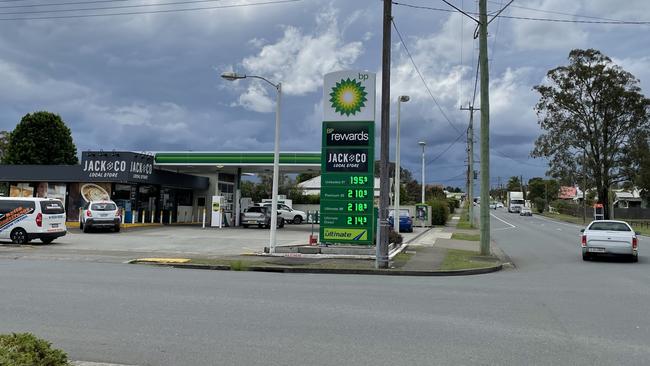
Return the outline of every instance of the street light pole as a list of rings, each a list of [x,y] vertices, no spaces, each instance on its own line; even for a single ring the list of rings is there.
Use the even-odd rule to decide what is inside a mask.
[[[421,166],[421,203],[424,204],[425,202],[425,148],[426,142],[420,140],[418,144],[422,147]]]
[[[395,197],[393,217],[393,225],[395,233],[399,233],[399,217],[400,196],[401,180],[400,157],[400,126],[401,104],[403,102],[408,102],[411,97],[404,95],[398,98],[398,106],[397,115],[396,148],[395,171]]]
[[[277,241],[276,235],[277,229],[277,216],[279,176],[279,150],[280,136],[281,114],[281,102],[282,88],[281,83],[274,84],[274,83],[263,77],[254,75],[243,75],[232,72],[225,72],[220,76],[225,79],[231,81],[248,78],[254,78],[263,80],[274,87],[277,91],[276,108],[275,134],[274,145],[273,180],[272,187],[272,199],[270,231],[269,252],[274,254]]]

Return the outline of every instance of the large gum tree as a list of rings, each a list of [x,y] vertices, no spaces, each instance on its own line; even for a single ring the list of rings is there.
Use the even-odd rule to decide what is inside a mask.
[[[535,108],[540,126],[543,132],[536,141],[531,156],[549,158],[549,175],[564,180],[581,175],[584,168],[588,180],[588,186],[596,188],[599,202],[603,204],[606,218],[610,217],[609,189],[613,185],[629,179],[629,160],[626,154],[638,136],[646,136],[650,128],[649,113],[650,101],[641,92],[639,81],[630,73],[613,63],[609,57],[594,49],[575,49],[570,52],[568,65],[550,70],[544,83],[533,88],[541,95]]]

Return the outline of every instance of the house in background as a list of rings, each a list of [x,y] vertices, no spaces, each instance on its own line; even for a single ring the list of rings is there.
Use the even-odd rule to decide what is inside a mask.
[[[636,188],[634,188],[629,190],[621,189],[612,190],[613,194],[614,194],[613,205],[616,208],[640,208],[646,206],[643,201],[640,195],[640,191]]]

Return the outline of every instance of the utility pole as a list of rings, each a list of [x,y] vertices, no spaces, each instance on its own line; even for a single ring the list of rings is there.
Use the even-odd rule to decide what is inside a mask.
[[[481,175],[480,235],[480,251],[481,255],[490,255],[490,227],[489,204],[490,200],[489,193],[490,156],[489,155],[489,81],[488,60],[487,37],[488,22],[487,15],[487,0],[479,0],[479,54],[480,74],[481,126],[480,159]]]
[[[392,0],[384,0],[383,15],[383,32],[382,55],[382,90],[381,113],[380,152],[380,188],[379,217],[379,238],[377,238],[376,263],[376,268],[388,268],[388,228],[387,217],[389,202],[389,192],[390,188],[389,179],[389,144],[390,114],[390,90],[391,40]]]
[[[586,155],[584,149],[583,151],[582,163],[583,173],[583,186],[582,190],[583,194],[583,224],[586,224]]]
[[[469,104],[468,108],[461,107],[460,110],[466,110],[470,111],[470,120],[467,132],[468,136],[468,198],[470,199],[469,204],[469,221],[471,226],[474,227],[474,211],[473,207],[474,175],[474,165],[473,161],[474,151],[474,143],[473,136],[474,138],[473,127],[473,119],[474,111],[479,109],[475,109],[473,105]],[[483,198],[480,199],[483,201]]]

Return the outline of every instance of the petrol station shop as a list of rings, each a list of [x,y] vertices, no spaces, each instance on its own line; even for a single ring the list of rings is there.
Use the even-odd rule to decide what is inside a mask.
[[[263,152],[162,152],[147,154],[125,151],[84,151],[79,165],[0,165],[0,196],[23,197],[46,197],[60,199],[65,204],[68,221],[77,221],[80,208],[90,200],[110,199],[123,209],[125,222],[148,222],[160,223],[200,221],[203,212],[211,209],[213,196],[223,196],[222,206],[226,224],[237,225],[240,211],[240,184],[242,175],[271,172],[274,154]],[[281,153],[281,173],[295,173],[320,170],[320,153]]]

